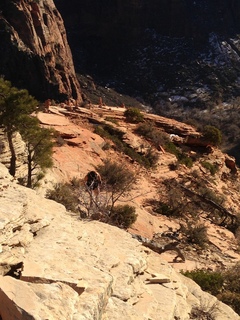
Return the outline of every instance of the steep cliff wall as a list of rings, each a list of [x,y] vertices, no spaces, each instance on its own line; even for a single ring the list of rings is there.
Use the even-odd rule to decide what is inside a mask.
[[[52,0],[42,1],[44,0],[1,0],[0,7],[0,74],[5,76],[6,79],[11,80],[15,86],[27,88],[32,95],[41,100],[49,98],[60,100],[64,100],[67,96],[71,96],[81,101],[80,87],[76,77],[71,52],[67,40],[64,24],[61,16]]]

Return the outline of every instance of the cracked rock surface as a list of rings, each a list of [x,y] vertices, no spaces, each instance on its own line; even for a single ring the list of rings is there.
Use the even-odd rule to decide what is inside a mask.
[[[35,191],[20,186],[9,176],[6,168],[0,164],[0,226],[1,230],[0,245],[0,314],[2,320],[31,319],[125,319],[170,319],[190,319],[191,308],[195,307],[211,309],[214,305],[215,315],[215,320],[240,319],[229,307],[217,301],[215,297],[203,292],[195,283],[179,274],[157,254],[145,248],[127,232],[112,226],[95,221],[80,220],[77,216],[66,211],[65,207],[55,202],[36,195]],[[149,279],[153,279],[149,284]]]

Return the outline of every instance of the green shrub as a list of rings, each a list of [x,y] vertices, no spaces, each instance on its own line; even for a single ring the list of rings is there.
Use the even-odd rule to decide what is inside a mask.
[[[202,162],[201,165],[205,168],[210,171],[211,175],[215,175],[215,174],[218,170],[218,168],[219,170],[218,165],[215,165],[206,161]]]
[[[94,132],[99,135],[103,137],[103,138],[107,138],[112,140],[116,139],[121,140],[123,138],[124,132],[123,132],[109,124],[103,124],[105,125],[100,125],[96,126]]]
[[[111,198],[114,199],[118,194],[122,195],[126,192],[128,192],[132,189],[133,185],[136,183],[136,177],[135,173],[128,168],[123,164],[107,159],[103,161],[103,164],[97,166],[97,170],[101,176],[104,182],[106,190],[111,192],[112,193]]]
[[[133,123],[137,123],[142,122],[144,121],[144,117],[143,115],[138,108],[131,107],[131,108],[126,109],[125,113],[124,111],[124,116],[125,116],[127,121]]]
[[[104,151],[111,149],[112,146],[111,145],[109,142],[106,142],[102,148]]]
[[[176,214],[176,209],[173,209],[172,207],[167,204],[163,202],[159,201],[157,205],[154,210],[157,213],[167,216],[167,217],[172,216],[175,214]]]
[[[236,264],[227,270],[221,273],[224,279],[224,289],[221,293],[217,295],[217,298],[231,307],[232,307],[234,311],[238,313],[240,316],[240,264],[238,261]]]
[[[203,138],[210,143],[211,143],[216,146],[221,144],[222,139],[222,135],[220,130],[214,126],[206,125],[203,130]]]
[[[115,145],[117,150],[129,156],[132,160],[136,161],[141,165],[142,165],[147,168],[150,168],[155,166],[158,160],[158,156],[156,152],[155,154],[152,149],[148,149],[147,153],[145,154],[141,154],[137,152],[126,143],[122,140],[123,138],[124,133],[121,131],[112,127],[112,126],[107,124],[105,125],[101,125],[96,127],[95,129],[95,133],[98,134],[104,138],[106,138],[112,141]]]
[[[47,190],[46,197],[46,198],[51,199],[65,206],[67,210],[74,212],[77,212],[78,201],[78,197],[74,192],[74,188],[71,184],[65,183],[59,183],[57,184],[56,184],[53,190]]]
[[[155,131],[154,128],[150,123],[146,122],[145,123],[141,123],[136,127],[135,132],[138,134],[150,139],[152,139],[154,132]]]
[[[200,286],[202,290],[206,291],[216,296],[221,290],[223,286],[224,280],[224,279],[221,273],[216,271],[210,271],[202,269],[196,269],[198,270],[188,271],[182,272],[184,275],[193,280]]]
[[[191,168],[193,164],[193,162],[192,158],[189,157],[183,152],[178,148],[177,148],[173,142],[169,141],[168,141],[165,146],[165,150],[170,153],[174,154],[178,160],[179,163],[182,164],[186,165],[189,168]]]
[[[190,157],[186,156],[183,152],[182,154],[180,154],[178,158],[179,162],[180,163],[185,165],[186,167],[191,168],[193,165],[193,161]]]
[[[147,168],[152,168],[156,167],[159,157],[157,153],[151,148],[148,148],[147,152],[144,155],[143,159],[145,160],[144,165]]]
[[[168,141],[165,146],[165,150],[168,152],[174,154],[178,159],[178,157],[180,153],[179,149],[177,148],[173,142],[169,141]]]
[[[126,229],[127,228],[129,227],[136,221],[137,217],[136,211],[135,207],[128,205],[118,205],[114,207],[113,207],[111,212],[110,219],[111,223],[112,223],[115,225]]]

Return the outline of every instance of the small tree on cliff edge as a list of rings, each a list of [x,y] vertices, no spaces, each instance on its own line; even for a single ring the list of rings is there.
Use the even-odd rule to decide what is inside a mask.
[[[29,117],[21,127],[20,129],[20,133],[22,137],[26,144],[27,150],[27,162],[28,168],[27,183],[27,187],[32,188],[33,184],[33,175],[37,175],[38,173],[37,169],[43,169],[52,167],[53,163],[52,157],[53,149],[52,151],[53,146],[52,137],[53,131],[49,129],[45,129],[40,127],[38,119]]]
[[[16,170],[16,155],[13,140],[14,133],[20,130],[27,119],[31,113],[35,110],[37,105],[37,101],[31,96],[29,94],[27,90],[20,90],[12,86],[10,82],[0,78],[0,126],[2,126],[6,132],[10,150],[11,154],[10,165],[9,171],[12,176],[15,176]]]

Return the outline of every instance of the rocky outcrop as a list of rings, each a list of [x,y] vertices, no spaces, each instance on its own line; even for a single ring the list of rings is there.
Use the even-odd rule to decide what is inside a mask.
[[[209,315],[216,320],[236,320],[240,317],[229,307],[220,302],[214,297],[203,291],[191,280],[184,277],[175,271],[157,253],[145,248],[126,231],[95,221],[81,221],[78,217],[67,212],[63,206],[53,201],[37,196],[34,191],[16,184],[8,174],[6,168],[0,163],[0,218],[0,316],[1,320],[40,319],[86,319],[93,320],[108,319],[135,320],[158,319],[169,320],[176,319],[187,320],[194,309]]]
[[[176,120],[161,116],[152,114],[144,114],[144,119],[154,123],[156,126],[161,128],[166,132],[171,134],[178,135],[185,138],[191,136],[195,137],[196,139],[200,138],[201,134],[197,130],[196,128],[183,122],[177,121]]]
[[[42,101],[49,98],[57,100],[64,100],[69,96],[81,101],[80,87],[76,77],[71,52],[67,40],[64,24],[61,16],[52,0],[43,1],[43,0],[34,1],[28,0],[5,0],[0,2],[0,27],[1,31],[0,40],[0,74],[12,82],[15,86],[28,89],[30,93],[38,99]]]
[[[225,156],[225,161],[226,167],[230,169],[231,173],[236,174],[238,170],[236,165],[236,161],[235,158],[232,157],[228,155]]]

